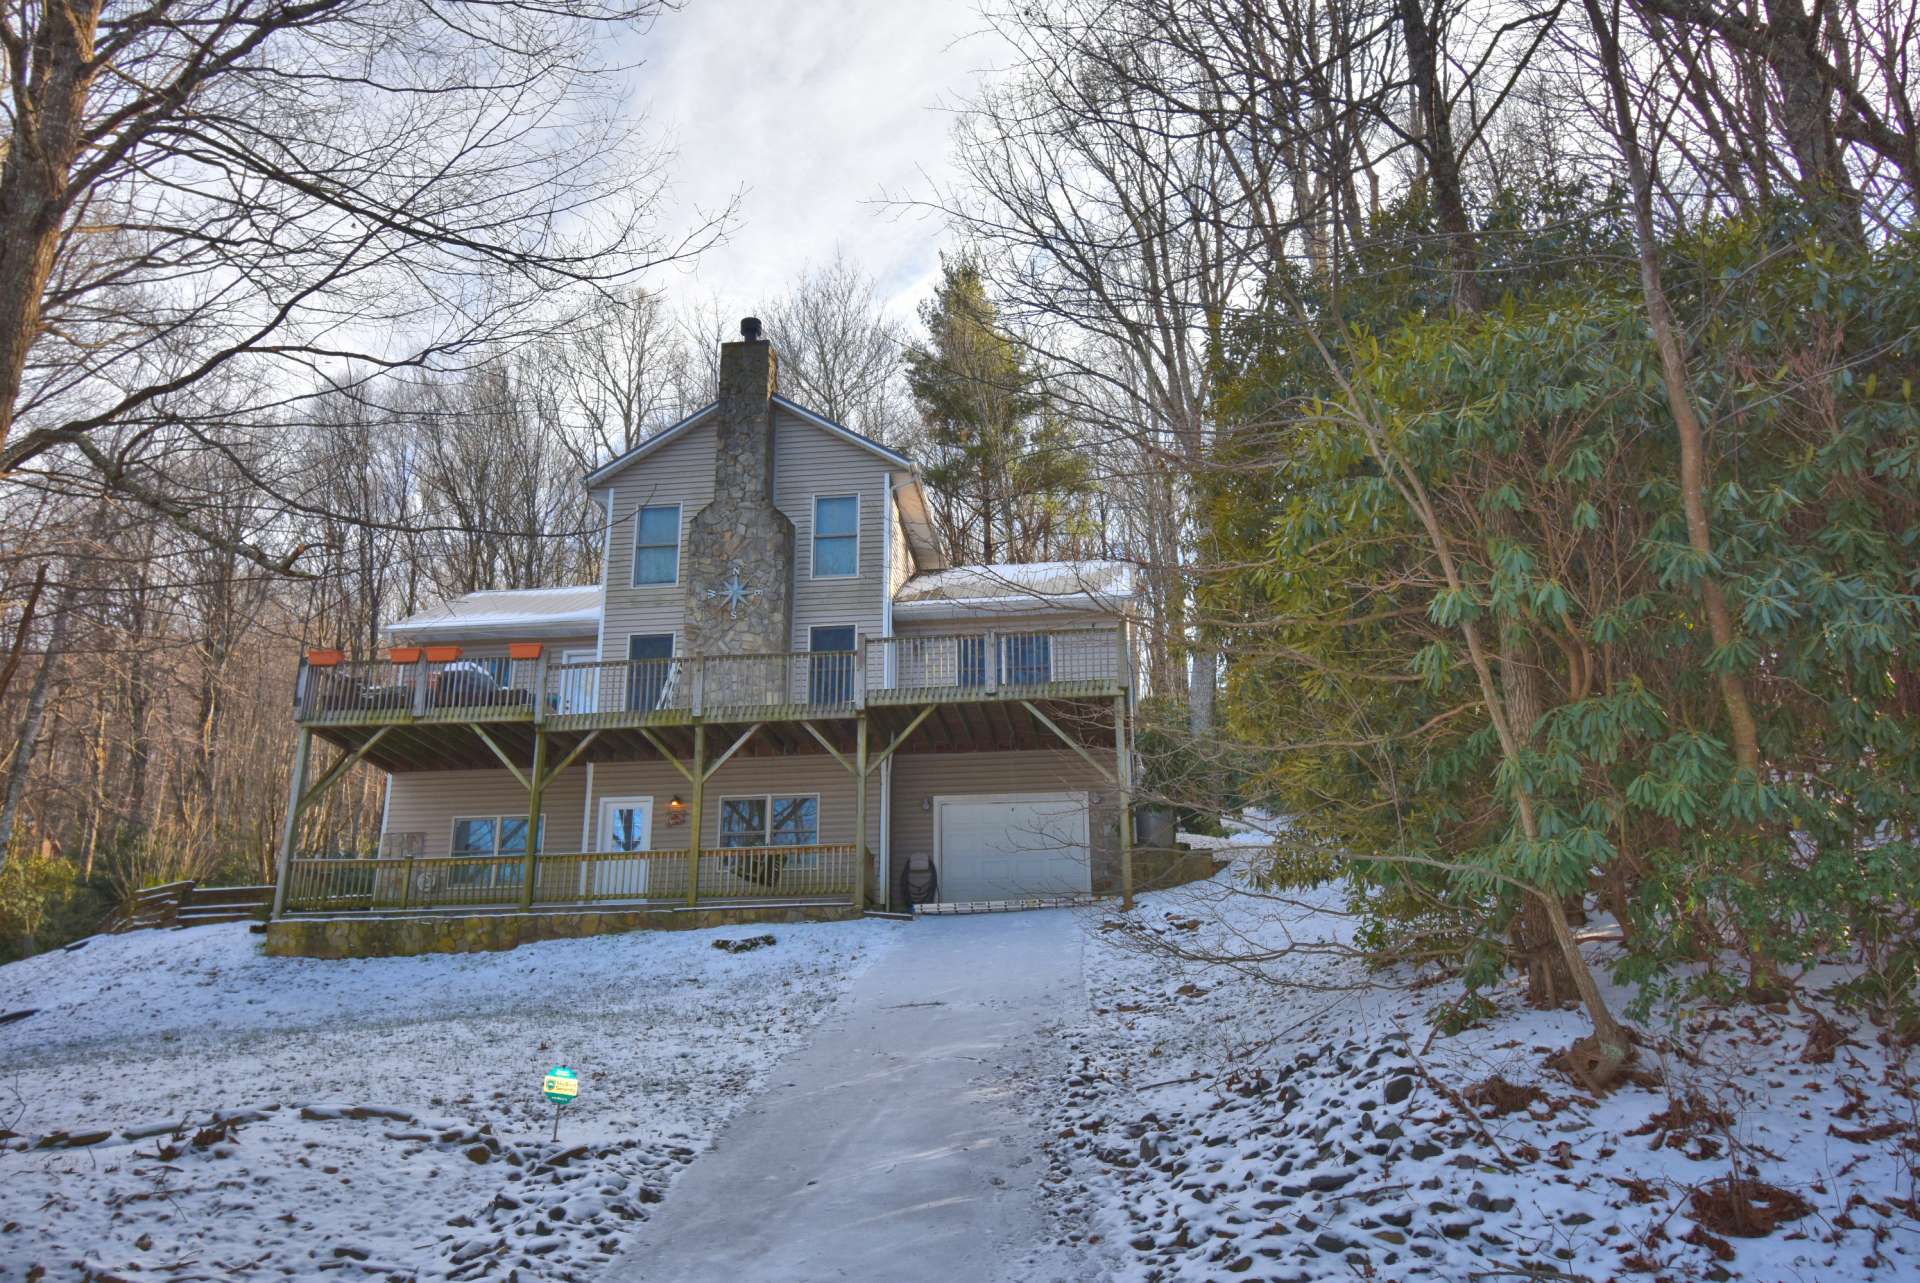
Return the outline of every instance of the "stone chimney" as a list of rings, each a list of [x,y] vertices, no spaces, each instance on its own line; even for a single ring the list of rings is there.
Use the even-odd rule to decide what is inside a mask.
[[[714,497],[690,522],[686,539],[685,653],[689,655],[781,654],[792,649],[791,619],[795,534],[793,523],[774,506],[772,398],[777,386],[777,361],[770,343],[760,337],[760,321],[747,317],[741,324],[743,340],[722,344],[719,374]],[[753,677],[743,670],[778,666],[709,665],[706,703],[716,705],[757,693],[730,689]]]

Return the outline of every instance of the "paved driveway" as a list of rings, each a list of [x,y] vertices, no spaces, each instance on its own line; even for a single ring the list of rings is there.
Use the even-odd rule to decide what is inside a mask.
[[[685,1283],[836,1280],[1077,1281],[1090,1276],[1073,1258],[1040,1246],[1045,1235],[1037,1188],[1043,1165],[1025,1084],[1048,1051],[1042,1028],[1077,1018],[1084,1007],[1079,919],[1070,909],[918,921],[905,931],[909,938],[865,974],[804,1048],[775,1069],[771,1087],[737,1114],[710,1151],[695,1161],[612,1267],[608,1279]]]

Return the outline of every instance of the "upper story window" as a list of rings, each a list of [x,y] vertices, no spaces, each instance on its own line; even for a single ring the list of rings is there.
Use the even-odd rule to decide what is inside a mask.
[[[642,507],[637,514],[633,574],[633,585],[674,584],[678,579],[680,529],[680,505],[659,505]]]
[[[815,497],[813,537],[813,576],[817,578],[858,576],[859,571],[858,543],[860,504],[858,495]]]

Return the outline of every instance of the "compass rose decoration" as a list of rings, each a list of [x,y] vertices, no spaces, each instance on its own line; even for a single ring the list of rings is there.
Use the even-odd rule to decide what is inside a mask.
[[[729,578],[717,588],[706,592],[706,598],[715,601],[724,601],[730,614],[737,617],[740,607],[749,600],[763,595],[760,589],[748,587],[742,578],[738,562],[731,562]]]

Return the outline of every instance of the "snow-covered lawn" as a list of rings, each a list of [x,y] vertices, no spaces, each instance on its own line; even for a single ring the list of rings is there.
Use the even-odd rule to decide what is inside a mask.
[[[341,1277],[578,1279],[592,1277],[620,1238],[847,987],[909,927],[871,922],[626,935],[529,945],[508,953],[342,962],[268,959],[243,924],[128,934],[0,968],[0,1013],[38,1008],[0,1033],[0,1279],[263,1279]],[[582,1088],[551,1144],[552,1109],[539,1094],[543,1072],[558,1062],[578,1069]],[[767,933],[777,944],[738,955],[714,949],[715,939]]]
[[[1411,991],[1320,945],[1350,935],[1331,890],[1282,901],[1230,894],[1231,872],[1211,881],[1142,898],[1140,920],[1156,937],[1192,954],[1299,947],[1240,972],[1124,947],[1125,933],[1090,913],[1085,965],[1092,1018],[1066,1035],[1070,1056],[1050,1094],[1048,1190],[1060,1236],[1091,1243],[1111,1278],[1132,1280],[1469,1278],[1843,1280],[1920,1278],[1920,1221],[1914,1220],[1915,1110],[1871,1030],[1847,1019],[1850,1040],[1826,1063],[1802,1060],[1812,1016],[1710,1010],[1644,1051],[1642,1066],[1665,1076],[1593,1099],[1543,1062],[1585,1030],[1579,1013],[1531,1011],[1517,987],[1493,994],[1499,1011],[1487,1024],[1454,1037],[1435,1035],[1428,1012],[1458,986]],[[1741,1237],[1695,1205],[1732,1165],[1804,1201],[1803,1212],[1763,1237]]]

